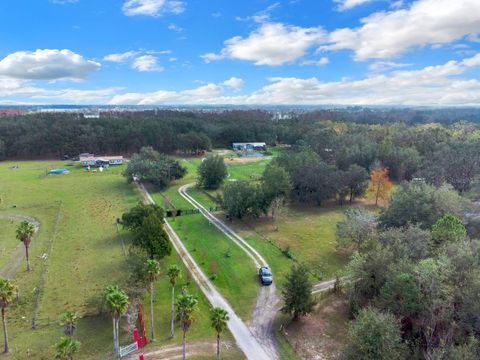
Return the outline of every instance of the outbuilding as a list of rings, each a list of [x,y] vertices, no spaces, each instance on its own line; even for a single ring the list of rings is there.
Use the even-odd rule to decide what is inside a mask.
[[[107,167],[111,165],[120,165],[124,163],[124,159],[123,156],[96,156],[93,154],[80,154],[79,159],[80,163],[85,167],[89,166],[92,167]]]
[[[265,151],[266,149],[266,143],[264,142],[240,142],[236,143],[232,143],[233,150],[240,151]]]

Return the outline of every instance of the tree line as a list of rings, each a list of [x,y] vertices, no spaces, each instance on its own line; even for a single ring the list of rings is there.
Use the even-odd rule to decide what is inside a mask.
[[[328,162],[335,160],[336,164],[345,171],[352,162],[367,168],[376,157],[389,168],[394,179],[409,178],[425,157],[447,145],[454,147],[448,151],[469,151],[456,147],[455,142],[478,138],[480,115],[477,110],[407,110],[338,109],[295,113],[283,120],[276,120],[270,112],[258,110],[236,110],[213,112],[164,110],[131,112],[104,112],[99,119],[86,118],[77,113],[37,113],[20,116],[0,117],[0,158],[8,159],[61,157],[65,155],[75,156],[81,153],[116,154],[128,155],[137,152],[144,146],[150,146],[162,153],[182,152],[189,154],[198,154],[213,147],[230,147],[232,142],[253,141],[262,141],[271,146],[280,143],[295,145],[309,144],[318,155]]]

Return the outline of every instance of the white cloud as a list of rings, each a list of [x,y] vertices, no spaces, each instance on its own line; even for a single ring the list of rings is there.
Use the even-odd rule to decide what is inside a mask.
[[[108,102],[117,92],[123,89],[120,88],[86,89],[74,89],[70,88],[62,89],[51,89],[35,86],[31,80],[16,79],[0,77],[0,94],[3,103],[20,103],[17,98],[28,98],[30,103],[55,103],[59,102],[76,103],[94,103],[98,104]],[[10,97],[15,99],[7,99]]]
[[[231,78],[223,82],[222,84],[226,86],[235,90],[239,90],[244,87],[245,83],[243,79],[236,77],[231,77]]]
[[[281,5],[278,1],[277,3],[274,3],[263,10],[258,12],[251,16],[244,17],[244,18],[237,16],[235,19],[238,21],[253,21],[258,23],[262,23],[267,22],[270,20],[271,13],[277,8]]]
[[[398,1],[393,1],[390,6],[393,9],[398,9],[402,8],[405,4],[404,0],[396,0]]]
[[[328,57],[322,57],[318,60],[306,60],[301,63],[301,65],[308,65],[323,66],[329,64],[329,62],[330,62]]]
[[[0,61],[0,76],[22,79],[41,80],[80,80],[84,79],[91,73],[101,68],[100,63],[90,60],[86,60],[80,55],[66,49],[62,50],[50,49],[39,49],[33,52],[25,51],[16,52],[7,56]]]
[[[344,11],[349,10],[357,6],[362,5],[366,3],[373,1],[371,0],[335,0],[335,2],[339,4],[338,6],[338,10],[340,11]]]
[[[160,91],[148,93],[129,93],[114,96],[110,102],[110,104],[120,105],[121,104],[136,104],[141,105],[164,104],[202,104],[211,103],[212,99],[219,98],[222,94],[222,87],[217,84],[209,83],[211,84],[204,85],[194,89],[191,89],[179,92],[162,90]]]
[[[292,62],[304,56],[311,47],[318,44],[325,39],[325,31],[318,27],[312,28],[305,28],[277,23],[264,23],[245,38],[238,36],[232,38],[225,41],[225,46],[219,54],[209,53],[201,56],[207,62],[228,58],[241,60],[252,61],[257,65],[267,65],[274,66]]]
[[[170,24],[168,27],[168,29],[174,31],[178,32],[182,32],[184,29],[175,24]]]
[[[138,51],[126,51],[128,52],[120,53],[116,53],[110,54],[105,56],[103,60],[106,61],[120,63],[124,62],[130,59],[138,54]]]
[[[390,61],[377,61],[369,65],[369,70],[373,72],[383,72],[395,69],[412,66],[411,65],[413,64],[403,63],[398,63]]]
[[[430,66],[417,70],[409,70],[395,71],[387,75],[383,74],[373,74],[361,80],[351,80],[345,79],[340,81],[324,82],[314,77],[305,79],[293,78],[271,78],[269,84],[250,94],[234,96],[226,96],[224,86],[227,81],[221,84],[209,84],[193,89],[181,91],[160,91],[148,93],[130,93],[114,96],[110,103],[115,104],[263,104],[356,105],[436,105],[440,106],[453,105],[480,105],[480,81],[476,79],[461,78],[469,69],[480,66],[480,54],[460,61],[450,61],[442,65]]]
[[[159,72],[164,70],[164,68],[159,65],[158,62],[158,58],[152,55],[145,55],[135,58],[135,59],[132,65],[132,68],[141,72]]]
[[[361,20],[362,24],[359,28],[345,28],[336,30],[330,33],[328,44],[320,48],[324,50],[352,49],[355,53],[355,60],[365,60],[371,58],[383,59],[397,56],[415,47],[433,44],[445,44],[478,32],[480,25],[480,0],[416,0],[408,8],[385,12],[377,12]]]
[[[60,101],[72,104],[100,104],[108,102],[121,88],[113,88],[97,89],[91,90],[73,89],[47,90],[39,91],[38,93],[31,96],[32,99],[38,99],[50,101]]]
[[[130,16],[144,15],[145,16],[153,16],[157,17],[166,14],[178,14],[182,13],[185,9],[185,4],[183,1],[173,0],[126,0],[123,5],[122,9],[125,15]]]
[[[469,41],[477,43],[480,43],[480,33],[474,33],[472,34],[471,34],[467,37]]]

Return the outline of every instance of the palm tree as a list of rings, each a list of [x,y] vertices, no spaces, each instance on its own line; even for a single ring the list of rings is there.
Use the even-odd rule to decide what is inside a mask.
[[[64,332],[65,336],[73,337],[76,330],[76,324],[78,320],[78,314],[75,312],[67,311],[62,314],[61,321],[61,323],[64,327]]]
[[[4,352],[7,353],[9,352],[8,335],[7,331],[6,316],[5,318],[6,309],[13,300],[15,296],[16,290],[15,286],[10,280],[6,279],[0,279],[0,303],[2,319],[3,330],[4,336]]]
[[[62,336],[60,342],[55,345],[56,349],[56,353],[55,358],[63,360],[73,360],[73,355],[79,350],[81,343],[78,341],[69,336],[64,336],[63,338]]]
[[[128,297],[123,290],[122,290],[117,286],[108,286],[105,291],[105,300],[107,307],[112,315],[113,323],[114,352],[117,355],[119,351],[119,336],[118,325],[121,315],[126,313],[128,309],[129,301]]]
[[[176,282],[180,275],[180,268],[175,264],[169,267],[167,273],[169,277],[170,283],[172,287],[171,290],[171,336],[173,339],[174,335],[174,304],[175,288]]]
[[[220,335],[227,327],[227,322],[229,321],[229,317],[228,313],[225,309],[218,307],[216,307],[211,309],[211,316],[210,318],[212,327],[216,330],[217,334],[217,360],[220,360]]]
[[[154,283],[158,278],[161,269],[158,261],[153,259],[149,259],[146,263],[145,271],[150,284],[150,310],[151,332],[151,342],[155,341],[154,340],[154,305],[153,307],[154,299]]]
[[[197,298],[189,294],[184,290],[181,295],[178,296],[176,305],[177,307],[177,316],[181,323],[183,334],[183,350],[182,352],[183,356],[183,360],[187,359],[186,358],[186,334],[190,327],[193,320],[193,313],[195,310],[198,302]]]
[[[33,235],[35,231],[35,228],[33,224],[27,221],[22,221],[18,226],[16,230],[16,238],[22,242],[24,242],[23,243],[25,247],[27,266],[27,271],[30,271],[29,254],[29,247],[31,243]]]

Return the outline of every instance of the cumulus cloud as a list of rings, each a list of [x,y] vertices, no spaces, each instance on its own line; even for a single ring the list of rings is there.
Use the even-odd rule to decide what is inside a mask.
[[[275,66],[293,62],[305,55],[309,49],[325,40],[326,33],[322,28],[318,27],[310,28],[306,28],[278,23],[267,23],[262,24],[246,38],[238,36],[232,38],[225,41],[225,46],[220,53],[209,53],[201,56],[207,62],[228,58],[241,60],[252,61],[257,65],[266,65]]]
[[[31,99],[36,99],[44,101],[58,101],[67,102],[71,104],[103,104],[109,101],[121,88],[111,87],[110,88],[98,89],[69,89],[52,90],[40,89],[35,93],[31,95]]]
[[[0,76],[22,79],[41,80],[83,80],[91,73],[101,68],[100,63],[90,60],[86,60],[80,55],[66,49],[62,50],[50,49],[39,49],[33,52],[25,51],[21,51],[10,54],[0,61]]]
[[[8,97],[24,97],[29,99],[29,103],[44,103],[67,102],[72,104],[91,103],[99,104],[108,102],[121,88],[83,89],[74,89],[70,88],[62,89],[51,89],[35,86],[31,80],[16,79],[0,77],[0,93],[3,103],[20,103],[20,101],[8,99]]]
[[[150,55],[144,55],[136,58],[135,59],[132,65],[132,68],[141,72],[159,72],[164,70],[165,69],[158,64],[158,59],[156,56]]]
[[[106,55],[103,60],[106,61],[120,63],[127,62],[125,61],[129,60],[138,54],[138,52],[136,51],[126,51],[128,52],[120,53],[115,53]]]
[[[418,0],[412,3],[410,7],[386,12],[377,12],[361,20],[362,24],[359,28],[344,28],[333,31],[329,35],[328,44],[320,48],[324,50],[333,50],[350,49],[354,51],[356,60],[365,60],[371,58],[383,59],[394,57],[403,53],[414,47],[423,46],[431,44],[445,44],[479,32],[480,24],[480,0]]]
[[[335,0],[336,3],[338,3],[338,10],[340,11],[344,11],[349,10],[357,6],[370,2],[374,0]]]
[[[244,87],[245,83],[243,79],[236,77],[231,77],[231,78],[223,82],[222,84],[226,86],[235,90],[239,90]]]
[[[185,4],[183,1],[173,0],[128,0],[124,2],[122,9],[124,14],[128,16],[138,16],[136,15],[151,16],[158,17],[167,14],[178,14],[182,13],[185,9]]]
[[[442,65],[430,66],[417,70],[398,70],[388,74],[373,74],[361,80],[351,80],[345,79],[340,81],[324,82],[315,77],[303,79],[297,78],[272,78],[269,83],[258,90],[246,95],[226,96],[224,86],[227,81],[221,84],[208,84],[195,89],[180,91],[160,91],[148,93],[130,93],[114,96],[110,104],[251,104],[294,104],[317,105],[451,105],[480,105],[480,80],[460,77],[472,68],[480,66],[480,54],[460,61],[450,61]]]

